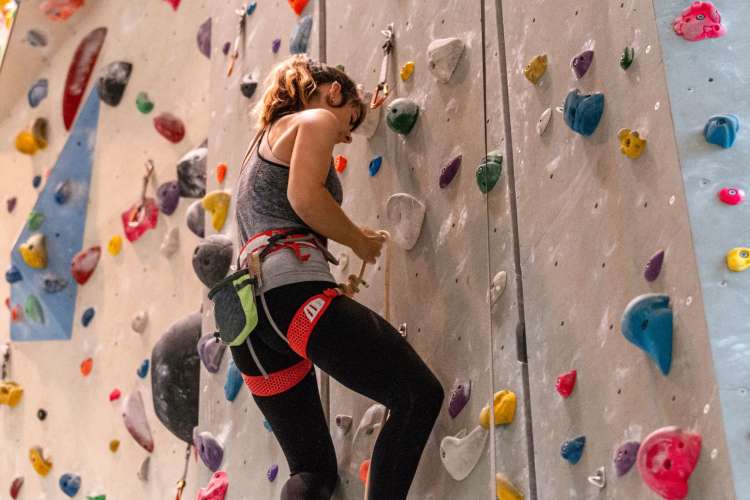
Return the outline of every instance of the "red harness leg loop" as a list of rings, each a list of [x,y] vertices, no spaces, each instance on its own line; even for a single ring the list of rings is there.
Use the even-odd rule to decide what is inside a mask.
[[[251,376],[242,374],[245,383],[253,396],[268,397],[283,393],[291,389],[304,379],[312,368],[312,362],[305,359],[294,365],[282,370],[269,374],[267,380],[262,376]]]
[[[298,310],[295,314],[291,322],[287,331],[287,338],[289,345],[293,351],[303,358],[308,359],[307,352],[307,347],[310,336],[316,324],[328,308],[333,300],[341,294],[337,289],[330,288],[308,299]]]

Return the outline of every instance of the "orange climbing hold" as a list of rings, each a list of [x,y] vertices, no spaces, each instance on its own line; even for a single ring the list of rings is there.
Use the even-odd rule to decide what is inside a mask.
[[[6,381],[2,381],[0,384],[0,405],[5,404],[12,408],[16,406],[20,401],[23,395],[23,390],[21,386],[14,382]]]
[[[54,21],[65,21],[84,5],[84,0],[48,0],[40,5],[40,10],[50,19]]]
[[[308,3],[308,0],[289,0],[290,5],[298,17],[303,12]]]
[[[335,168],[338,173],[342,173],[346,168],[348,163],[348,161],[346,157],[342,155],[338,155],[335,157],[334,164]]]
[[[224,163],[220,163],[216,168],[216,178],[218,183],[223,183],[225,179],[228,168],[226,164]]]
[[[81,373],[83,376],[87,376],[91,373],[93,366],[93,359],[91,358],[87,358],[81,363],[80,368]]]
[[[368,459],[362,462],[359,468],[359,479],[363,484],[367,484],[369,474],[370,466],[370,460]]]

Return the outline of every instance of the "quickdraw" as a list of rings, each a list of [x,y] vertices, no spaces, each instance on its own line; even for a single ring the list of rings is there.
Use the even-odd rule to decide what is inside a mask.
[[[239,9],[235,10],[235,13],[238,17],[237,33],[234,42],[231,54],[229,56],[229,60],[227,70],[227,77],[231,76],[236,62],[239,56],[239,49],[240,43],[244,35],[246,26],[246,16],[247,6],[243,4]]]
[[[145,219],[147,210],[146,209],[146,192],[149,182],[154,170],[154,162],[149,158],[146,163],[146,173],[143,178],[143,182],[140,200],[130,212],[127,221],[128,226],[132,228],[137,227]]]
[[[380,32],[387,38],[382,46],[384,55],[382,60],[378,83],[370,101],[370,109],[375,109],[381,106],[385,101],[390,93],[390,86],[388,82],[388,76],[391,56],[393,48],[394,39],[393,22]]]

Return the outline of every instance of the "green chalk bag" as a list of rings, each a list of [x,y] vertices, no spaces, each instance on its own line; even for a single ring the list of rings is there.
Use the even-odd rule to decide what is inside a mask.
[[[250,333],[254,330],[258,322],[258,315],[254,292],[254,288],[257,282],[251,275],[248,269],[242,269],[225,278],[209,290],[208,298],[214,302],[214,316],[216,325],[219,331],[214,334],[222,343],[231,346],[238,346],[245,342]]]

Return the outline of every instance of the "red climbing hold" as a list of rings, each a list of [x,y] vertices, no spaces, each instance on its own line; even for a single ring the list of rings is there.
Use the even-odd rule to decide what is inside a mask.
[[[98,246],[94,246],[80,252],[73,257],[71,265],[71,273],[74,279],[78,284],[83,285],[87,282],[97,266],[101,253],[101,248]]]
[[[346,169],[348,161],[346,157],[342,155],[337,155],[334,162],[335,170],[339,173],[341,173]]]
[[[40,10],[50,19],[54,21],[65,21],[75,13],[79,9],[83,6],[85,0],[48,0],[40,5]]]
[[[112,402],[118,400],[121,396],[121,391],[116,388],[111,391],[111,392],[109,396],[109,401]]]
[[[300,16],[301,14],[304,10],[308,3],[308,0],[289,0],[289,3],[292,8],[296,14],[296,15]]]
[[[166,112],[159,115],[154,118],[154,125],[157,131],[164,137],[171,142],[178,143],[184,138],[185,132],[185,127],[182,121],[170,113]]]
[[[556,382],[556,387],[557,391],[562,397],[567,398],[571,395],[575,386],[577,377],[577,370],[572,370],[566,373],[559,376]]]
[[[63,119],[66,130],[70,130],[83,97],[88,82],[107,34],[107,28],[102,27],[94,30],[82,40],[77,49],[70,64],[65,84],[63,98]]]
[[[131,242],[138,240],[147,230],[155,228],[158,221],[159,208],[156,202],[153,198],[146,198],[145,203],[138,202],[122,213],[121,218],[125,235],[127,239]]]
[[[11,498],[15,500],[18,496],[19,493],[24,483],[24,477],[16,477],[13,481],[10,488],[10,494]]]
[[[217,182],[219,183],[223,183],[228,169],[227,165],[224,163],[220,163],[216,168],[216,174]]]
[[[677,427],[666,427],[653,432],[647,437],[639,448],[637,459],[638,469],[644,482],[654,491],[667,500],[682,500],[688,496],[688,481],[697,464],[701,452],[702,440],[700,435],[686,432]]]
[[[172,6],[173,10],[177,10],[180,4],[181,0],[164,0]]]

